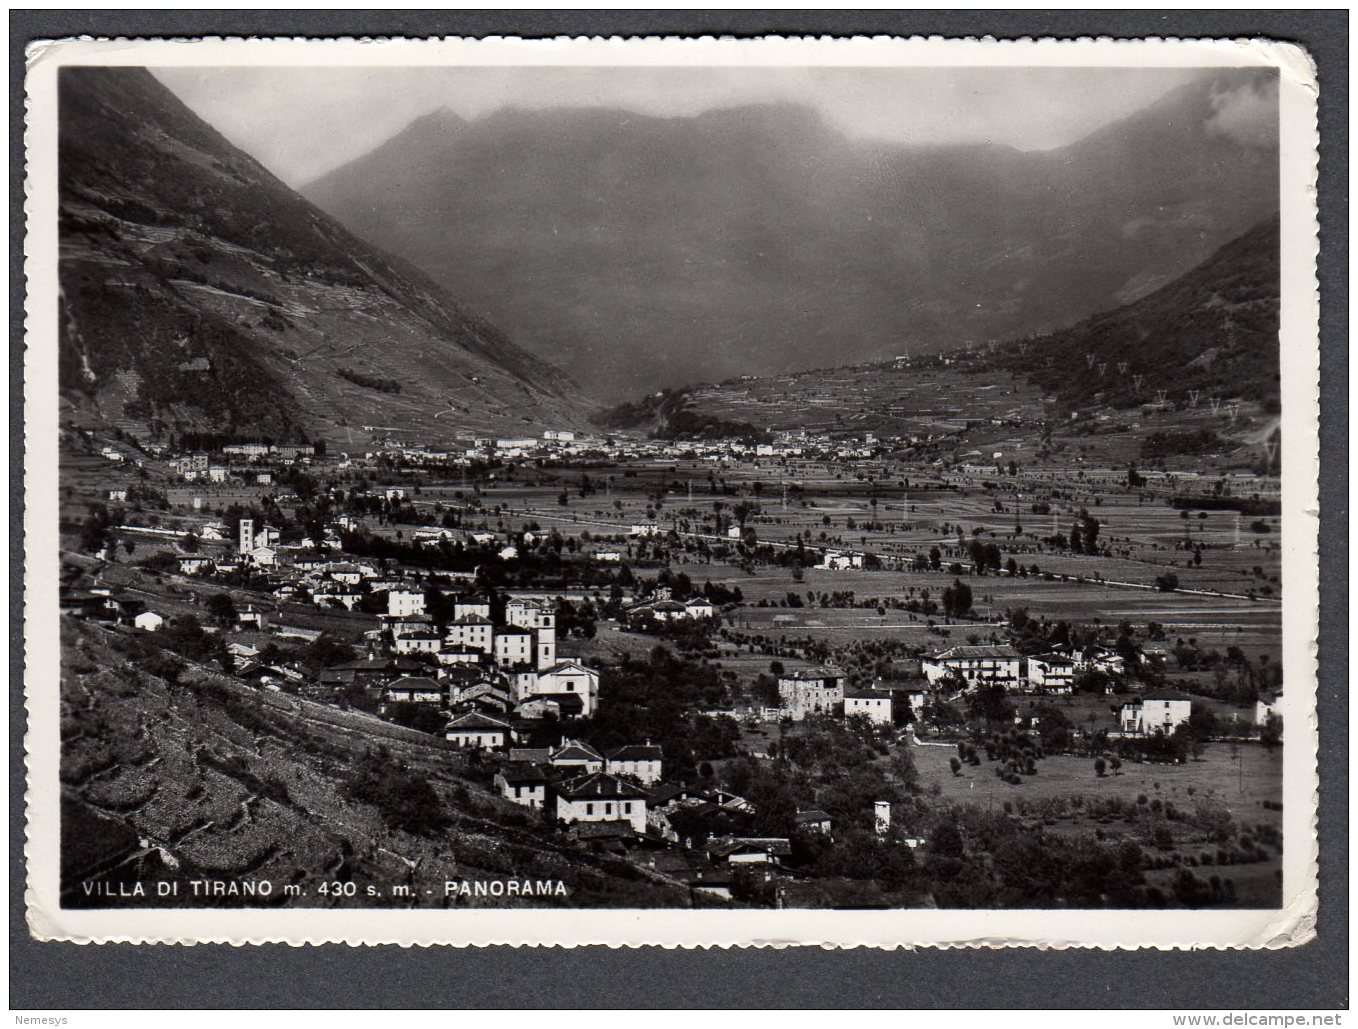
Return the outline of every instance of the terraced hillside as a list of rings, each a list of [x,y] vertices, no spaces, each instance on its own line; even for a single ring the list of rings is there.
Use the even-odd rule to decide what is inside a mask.
[[[457,431],[502,432],[574,424],[574,388],[561,373],[515,347],[499,330],[454,300],[422,274],[379,252],[302,199],[191,112],[143,68],[64,69],[60,86],[61,394],[78,422],[110,424],[146,439],[180,427],[329,439],[347,446],[403,432],[448,438]]]
[[[129,631],[71,621],[63,626],[62,683],[63,894],[66,905],[147,904],[86,892],[157,880],[180,884],[174,904],[213,903],[213,897],[193,895],[192,880],[270,882],[272,902],[302,906],[363,905],[445,906],[445,881],[522,878],[564,883],[566,896],[474,898],[469,902],[577,906],[663,906],[682,903],[688,892],[676,883],[618,860],[593,855],[542,826],[535,814],[493,797],[482,785],[488,775],[443,741],[369,716],[253,689],[205,666],[175,661]],[[354,882],[353,898],[319,886]],[[288,883],[301,887],[300,894],[285,895]]]

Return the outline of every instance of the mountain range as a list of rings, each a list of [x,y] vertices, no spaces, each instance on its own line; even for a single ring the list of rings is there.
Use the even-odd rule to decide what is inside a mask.
[[[525,349],[562,361],[597,397],[615,399],[668,385],[937,351],[972,342],[1051,331],[1145,296],[1274,213],[1277,207],[1277,127],[1266,118],[1273,78],[1250,72],[1213,72],[1174,90],[1150,106],[1059,150],[1025,151],[999,145],[921,146],[852,139],[807,106],[753,105],[676,118],[603,108],[504,109],[469,121],[445,109],[422,116],[374,151],[302,187],[302,193],[358,234],[409,260],[497,322]]]
[[[412,266],[383,253],[317,209],[202,121],[145,69],[68,67],[61,72],[59,170],[61,330],[59,339],[61,392],[68,416],[109,423],[147,438],[189,428],[276,438],[323,438],[356,444],[398,431],[442,436],[576,424],[581,415],[570,378],[515,346],[502,332]]]
[[[1195,268],[1137,301],[1094,316],[1063,330],[1000,347],[997,363],[1032,380],[1071,408],[1083,407],[1096,394],[1113,406],[1131,406],[1153,400],[1161,391],[1168,400],[1239,399],[1263,404],[1272,413],[1278,410],[1280,387],[1279,342],[1281,285],[1279,220],[1275,216],[1226,244]]]

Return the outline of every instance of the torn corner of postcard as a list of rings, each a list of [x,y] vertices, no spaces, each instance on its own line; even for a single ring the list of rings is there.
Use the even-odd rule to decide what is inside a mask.
[[[1259,40],[629,39],[625,40],[64,40],[31,51],[26,86],[25,604],[28,918],[36,938],[73,941],[730,946],[1253,948],[1295,946],[1313,937],[1317,907],[1318,341],[1315,79],[1304,52]]]

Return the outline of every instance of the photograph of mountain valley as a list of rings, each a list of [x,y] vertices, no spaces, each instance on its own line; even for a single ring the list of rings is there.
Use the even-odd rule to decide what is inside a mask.
[[[61,904],[67,908],[1273,909],[1282,906],[1283,726],[1279,98],[1274,70],[1170,67],[241,67],[63,67],[59,74],[59,523]]]

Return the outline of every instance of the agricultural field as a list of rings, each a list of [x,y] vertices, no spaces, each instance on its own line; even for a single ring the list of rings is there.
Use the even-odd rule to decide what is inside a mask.
[[[1262,846],[1254,860],[1220,860],[1250,841],[1281,841],[1282,813],[1282,754],[1255,743],[1206,745],[1201,759],[1178,765],[1125,762],[1117,772],[1098,776],[1090,759],[1059,755],[1040,760],[1037,774],[1023,777],[1020,786],[1001,781],[988,761],[978,767],[964,766],[960,775],[953,774],[948,760],[957,753],[953,747],[921,746],[911,749],[923,784],[942,801],[1013,813],[1058,834],[1096,833],[1107,839],[1133,839],[1162,867],[1147,872],[1147,883],[1172,895],[1174,879],[1187,860],[1203,878],[1213,875],[1230,881],[1240,907],[1270,907],[1277,904],[1281,885],[1281,847],[1275,842]],[[1229,829],[1206,831],[1191,821],[1173,823],[1158,814],[1172,807],[1184,812],[1223,811],[1230,817]]]
[[[956,747],[928,745],[911,748],[922,780],[930,788],[936,783],[943,799],[996,805],[1021,798],[1031,801],[1079,795],[1089,798],[1117,797],[1133,803],[1140,794],[1191,804],[1193,798],[1214,800],[1226,807],[1237,821],[1281,826],[1282,772],[1282,749],[1270,750],[1256,743],[1243,743],[1234,747],[1225,743],[1207,743],[1200,759],[1181,764],[1158,764],[1125,762],[1116,774],[1097,775],[1091,758],[1056,755],[1041,760],[1036,775],[1024,777],[1021,785],[1009,785],[995,775],[989,762],[977,767],[964,767],[960,775],[953,775],[948,760],[956,754]]]

